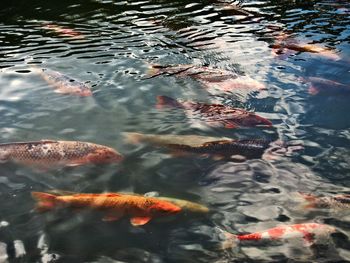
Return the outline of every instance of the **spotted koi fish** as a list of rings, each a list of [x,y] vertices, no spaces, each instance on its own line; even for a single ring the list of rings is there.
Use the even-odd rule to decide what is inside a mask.
[[[104,212],[105,214],[103,221],[115,221],[124,216],[129,216],[131,217],[130,221],[133,226],[138,226],[146,224],[154,217],[158,217],[174,215],[180,212],[181,208],[169,202],[150,197],[146,197],[137,195],[122,194],[116,193],[106,193],[96,194],[88,193],[68,195],[56,195],[40,192],[32,192],[32,196],[37,202],[37,211],[48,211],[57,208],[86,208],[98,211]]]
[[[43,141],[23,142],[19,142],[0,144],[0,162],[12,161],[16,163],[22,164],[39,168],[46,169],[64,166],[76,166],[86,164],[93,164],[112,163],[121,161],[123,157],[118,152],[111,148],[106,146],[86,142],[72,141],[64,141],[42,140]]]
[[[317,77],[310,77],[305,80],[302,81],[305,82],[309,82],[309,87],[308,91],[311,95],[324,94],[330,93],[331,94],[342,94],[346,93],[350,94],[350,85],[346,85],[338,82],[336,81],[326,79]]]
[[[256,158],[261,157],[265,150],[269,147],[270,141],[264,140],[235,140],[224,137],[212,137],[192,135],[158,135],[126,132],[122,134],[124,136],[125,142],[133,144],[147,143],[155,146],[168,148],[170,150],[176,155],[182,155],[180,153],[190,153],[204,155],[220,156],[224,158],[234,155],[239,155],[250,158]]]
[[[55,24],[46,24],[42,26],[42,28],[47,30],[52,31],[63,37],[67,36],[73,38],[81,39],[85,38],[82,33],[75,30],[74,29],[66,28],[63,27]]]
[[[53,87],[56,93],[74,95],[85,97],[86,96],[92,96],[92,92],[89,86],[81,82],[71,78],[56,71],[49,70],[32,67],[32,71],[40,75],[47,83]]]
[[[232,128],[236,128],[245,126],[247,127],[258,126],[266,126],[271,127],[272,125],[271,121],[268,120],[244,109],[228,107],[221,104],[210,104],[198,103],[190,101],[178,101],[169,97],[165,96],[157,96],[157,102],[156,106],[159,110],[165,107],[171,107],[183,109],[190,120],[201,123],[201,122],[209,126],[216,127]]]
[[[350,209],[350,194],[344,194],[332,196],[317,196],[310,194],[303,193],[299,193],[302,197],[308,204],[303,207],[307,208],[311,208],[330,209],[335,209],[337,210]]]
[[[304,224],[284,225],[275,227],[261,232],[251,233],[252,234],[235,235],[221,230],[225,237],[225,240],[221,243],[221,248],[224,249],[232,248],[238,245],[238,243],[246,241],[258,242],[259,241],[279,241],[294,239],[299,239],[303,240],[307,244],[313,244],[314,242],[323,238],[329,238],[330,234],[335,233],[336,229],[333,227],[328,225],[316,223],[302,223]]]
[[[181,77],[190,77],[197,80],[201,83],[203,87],[211,93],[216,93],[217,91],[226,92],[233,92],[237,90],[259,91],[260,90],[267,89],[265,85],[253,79],[248,76],[240,76],[233,72],[207,67],[200,67],[192,65],[174,65],[164,66],[152,64],[149,71],[150,78],[162,75]]]

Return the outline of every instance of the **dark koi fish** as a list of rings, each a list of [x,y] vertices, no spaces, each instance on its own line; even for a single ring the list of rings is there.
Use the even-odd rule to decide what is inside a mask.
[[[50,85],[54,88],[56,93],[83,96],[92,96],[92,92],[90,88],[90,87],[83,83],[72,78],[55,71],[49,70],[44,69],[32,68],[33,71],[37,73]]]
[[[199,103],[188,101],[178,101],[169,97],[165,96],[157,96],[157,103],[156,107],[159,109],[166,107],[171,107],[180,108],[184,110],[187,117],[193,121],[197,121],[202,122],[210,126],[215,127],[235,128],[245,126],[247,127],[258,126],[258,125],[271,127],[272,125],[271,121],[268,120],[251,112],[249,112],[243,109],[237,108],[228,107],[221,104],[209,104]]]
[[[221,230],[225,236],[225,240],[221,243],[221,248],[224,249],[232,248],[238,245],[238,243],[246,241],[258,242],[259,241],[279,241],[294,239],[298,239],[302,240],[307,244],[312,244],[316,241],[323,239],[329,238],[330,234],[335,233],[336,229],[333,227],[328,225],[315,223],[302,223],[304,224],[284,225],[275,227],[261,232],[251,233],[252,234],[235,235]]]
[[[229,71],[207,67],[200,67],[192,65],[170,65],[166,66],[156,65],[150,65],[150,78],[162,75],[166,75],[170,76],[173,75],[179,77],[190,77],[200,82],[204,88],[208,90],[209,92],[214,93],[217,91],[226,92],[233,92],[237,90],[259,91],[260,90],[267,89],[265,85],[253,79],[248,76],[241,76]]]
[[[305,200],[308,204],[303,207],[307,208],[311,208],[330,209],[341,210],[346,209],[350,209],[350,194],[344,194],[332,196],[317,196],[310,194],[303,193],[299,193]]]
[[[37,209],[40,211],[48,211],[57,208],[63,208],[67,207],[72,208],[88,208],[94,210],[105,212],[104,221],[114,221],[119,219],[124,216],[129,216],[131,217],[130,221],[133,226],[138,226],[146,224],[154,217],[167,216],[176,214],[180,212],[181,208],[169,202],[150,197],[146,197],[137,195],[133,195],[114,193],[105,193],[97,194],[87,193],[68,195],[56,195],[39,192],[32,192],[33,198],[37,200]]]
[[[119,162],[123,159],[122,155],[110,147],[86,142],[72,141],[64,141],[42,140],[43,141],[23,142],[19,142],[0,144],[0,162],[14,161],[13,162],[44,169],[49,168],[65,166],[75,166],[87,164],[98,164]]]
[[[258,158],[262,156],[264,152],[269,146],[270,142],[263,140],[234,140],[229,138],[211,137],[192,135],[164,135],[146,134],[125,132],[123,135],[126,142],[134,144],[145,143],[149,143],[149,144],[170,149],[175,155],[181,155],[181,153],[188,153],[204,155],[210,155],[225,158],[235,155],[239,155],[250,158]]]

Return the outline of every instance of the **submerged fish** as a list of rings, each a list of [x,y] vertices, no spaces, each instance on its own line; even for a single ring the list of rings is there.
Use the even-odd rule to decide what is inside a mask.
[[[335,81],[317,77],[309,77],[304,81],[306,81],[310,83],[308,92],[313,95],[330,93],[331,94],[337,94],[350,93],[350,85],[346,85]]]
[[[235,128],[243,126],[251,127],[254,126],[266,126],[271,127],[272,125],[271,121],[268,120],[251,112],[249,112],[243,109],[237,108],[228,107],[221,104],[210,104],[198,103],[190,101],[178,101],[172,98],[165,96],[157,96],[157,103],[156,107],[159,109],[166,107],[171,107],[180,108],[184,110],[188,118],[195,122],[197,121],[202,122],[210,126],[215,127]]]
[[[34,72],[39,74],[48,84],[54,87],[56,93],[67,94],[82,96],[92,96],[92,92],[89,86],[79,81],[73,79],[67,76],[55,71],[45,69],[31,68]]]
[[[66,28],[63,27],[55,24],[46,24],[41,27],[44,29],[49,30],[54,32],[60,35],[61,36],[68,36],[74,38],[83,39],[84,37],[82,33],[75,30],[74,29]]]
[[[313,53],[326,58],[334,60],[338,60],[342,58],[333,50],[328,48],[326,48],[313,44],[307,44],[298,42],[296,39],[292,38],[289,34],[285,33],[281,33],[281,34],[275,37],[275,42],[271,45],[270,46],[274,51],[275,54],[277,54],[283,53],[287,50],[291,50],[297,52],[304,52]]]
[[[268,147],[270,143],[269,141],[261,140],[235,140],[224,137],[212,137],[192,135],[164,135],[146,134],[125,132],[123,135],[126,142],[134,144],[143,143],[148,143],[153,145],[170,149],[175,155],[179,155],[182,153],[191,153],[203,155],[212,155],[216,157],[229,157],[235,155],[239,155],[251,158],[260,158],[264,152]]]
[[[221,230],[225,236],[225,240],[222,242],[221,247],[222,249],[226,249],[234,247],[238,245],[238,243],[245,241],[272,241],[296,239],[300,239],[304,241],[308,245],[312,244],[320,240],[329,238],[330,234],[335,233],[336,229],[333,227],[325,224],[311,223],[302,223],[304,224],[284,225],[275,227],[261,232],[257,232],[249,234],[235,235]]]
[[[178,77],[190,77],[199,81],[205,89],[206,89],[210,92],[220,91],[227,92],[233,92],[236,90],[245,90],[256,91],[266,89],[265,85],[253,79],[248,76],[241,76],[229,71],[207,67],[200,67],[192,65],[173,65],[163,66],[154,64],[149,66],[151,67],[149,74],[153,77],[161,75],[174,75]]]
[[[160,196],[158,197],[154,197],[154,198],[166,201],[174,204],[179,207],[180,207],[182,212],[199,213],[207,213],[209,212],[209,208],[203,205],[193,202],[186,200]]]
[[[167,216],[176,214],[180,212],[181,208],[169,202],[150,197],[147,197],[135,195],[112,193],[107,193],[95,194],[89,193],[59,196],[51,194],[39,192],[32,192],[33,198],[37,200],[37,209],[40,211],[47,211],[56,208],[68,207],[71,208],[88,208],[106,213],[103,219],[105,221],[114,221],[119,219],[124,216],[129,216],[131,217],[130,221],[132,225],[137,226],[147,224],[153,217]]]
[[[50,168],[64,166],[76,166],[90,163],[95,164],[110,163],[122,161],[123,156],[110,147],[86,142],[74,141],[65,141],[43,140],[41,141],[23,142],[19,142],[0,144],[0,162],[4,162],[11,161],[22,164],[47,169],[45,168]]]
[[[308,204],[303,207],[306,208],[318,208],[323,209],[321,208],[330,209],[350,209],[350,194],[344,194],[332,196],[317,196],[310,194],[303,193],[299,193],[305,200]]]

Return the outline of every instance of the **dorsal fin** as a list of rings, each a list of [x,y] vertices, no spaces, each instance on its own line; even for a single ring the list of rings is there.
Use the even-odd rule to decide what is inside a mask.
[[[44,139],[46,140],[36,141],[20,142],[1,143],[0,146],[4,146],[21,145],[33,144],[37,145],[51,143],[56,143],[59,141]]]

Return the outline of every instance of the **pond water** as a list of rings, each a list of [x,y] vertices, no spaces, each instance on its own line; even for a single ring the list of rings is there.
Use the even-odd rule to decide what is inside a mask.
[[[45,139],[86,141],[109,146],[123,154],[124,160],[120,164],[71,167],[43,171],[13,163],[1,163],[0,184],[0,262],[21,262],[337,262],[350,262],[349,223],[349,210],[307,209],[300,204],[297,193],[302,192],[322,196],[350,193],[350,91],[350,3],[344,0],[298,1],[240,1],[231,6],[220,1],[156,0],[127,1],[97,0],[28,1],[13,0],[0,2],[0,122],[1,142],[32,141]],[[141,228],[132,226],[127,217],[114,222],[103,222],[99,215],[85,211],[62,210],[45,213],[37,213],[31,191],[46,191],[54,189],[90,193],[113,192],[132,192],[140,194],[156,191],[159,195],[189,200],[210,207],[210,213],[203,215],[184,214],[152,221]],[[223,159],[200,155],[173,156],[165,149],[148,145],[130,145],[123,140],[122,131],[155,134],[196,135],[248,139],[263,139],[301,146],[297,150],[271,157]],[[242,127],[235,129],[194,126],[180,109],[158,110],[155,105],[158,95],[197,102],[219,103],[252,111],[274,123],[272,127]],[[232,233],[250,233],[280,226],[307,222],[326,223],[338,229],[326,244],[314,245],[281,241],[273,244],[254,242],[223,251],[217,248],[221,238],[219,228]],[[196,78],[164,74],[149,79],[149,64],[209,66],[247,76],[265,85],[266,89],[253,92],[245,90],[209,93]],[[89,85],[93,96],[83,97],[56,93],[52,87],[36,73],[33,67],[56,71]],[[311,86],[312,78],[320,78],[337,82],[315,92]],[[279,48],[280,39],[290,44]],[[307,44],[312,48],[299,50]]]

